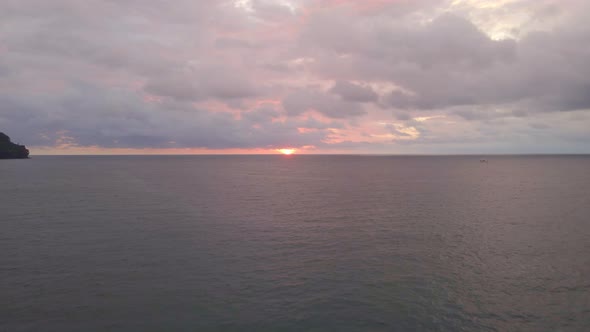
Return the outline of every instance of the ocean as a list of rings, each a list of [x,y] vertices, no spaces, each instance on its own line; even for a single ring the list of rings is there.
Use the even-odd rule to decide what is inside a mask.
[[[0,331],[447,331],[590,331],[590,156],[344,156],[272,155],[264,156],[41,156],[28,160],[0,160]]]

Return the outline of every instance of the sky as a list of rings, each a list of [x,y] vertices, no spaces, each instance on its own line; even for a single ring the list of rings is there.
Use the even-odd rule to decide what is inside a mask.
[[[281,149],[293,149],[298,153],[409,154],[590,153],[590,41],[589,0],[250,0],[4,0],[0,2],[0,130],[18,142],[27,145],[33,154],[125,154],[276,153]]]

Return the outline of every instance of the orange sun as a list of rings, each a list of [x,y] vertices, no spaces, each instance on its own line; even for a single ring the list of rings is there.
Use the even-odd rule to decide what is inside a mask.
[[[279,149],[276,151],[278,151],[283,154],[286,155],[290,155],[294,153],[295,153],[296,150],[294,149]]]

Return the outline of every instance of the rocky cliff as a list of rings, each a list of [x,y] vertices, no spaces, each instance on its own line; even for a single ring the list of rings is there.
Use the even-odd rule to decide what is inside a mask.
[[[0,159],[25,159],[29,157],[29,150],[23,145],[19,145],[11,142],[9,136],[1,132],[0,133]]]

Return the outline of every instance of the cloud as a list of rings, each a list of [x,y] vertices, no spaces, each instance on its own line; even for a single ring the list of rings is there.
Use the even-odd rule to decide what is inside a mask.
[[[321,91],[317,88],[309,87],[308,88],[297,90],[287,96],[283,101],[283,106],[289,115],[299,115],[307,111],[313,110],[318,112],[329,118],[344,118],[358,116],[365,114],[362,106],[357,103],[352,103]]]
[[[340,17],[326,19],[325,33],[304,34],[305,42],[323,50],[314,68],[325,77],[354,78],[366,81],[388,81],[399,87],[390,91],[383,99],[383,104],[391,108],[432,110],[467,105],[498,105],[510,103],[533,111],[565,111],[590,109],[589,91],[590,77],[589,67],[582,65],[588,54],[587,48],[581,45],[590,45],[590,36],[586,28],[578,28],[583,22],[576,22],[544,32],[531,32],[519,40],[493,40],[467,19],[451,14],[443,14],[425,25],[412,28],[405,24],[393,24],[380,22],[368,27],[363,20],[350,22]],[[349,39],[357,42],[345,42]],[[342,30],[342,35],[335,33]]]
[[[219,100],[253,97],[257,95],[257,87],[245,77],[245,73],[240,73],[240,69],[234,70],[214,65],[203,65],[199,68],[187,67],[188,73],[174,74],[167,77],[154,77],[144,85],[144,89],[148,94],[164,97],[169,97],[180,100],[194,101],[211,98],[221,99]]]
[[[300,133],[297,128],[308,123],[295,120],[273,121],[281,112],[268,108],[245,113],[241,120],[235,118],[232,114],[223,112],[210,112],[203,109],[196,109],[185,103],[173,102],[147,104],[141,99],[141,95],[102,89],[95,86],[80,86],[62,96],[48,96],[32,101],[26,94],[1,98],[0,102],[4,106],[0,115],[0,125],[10,123],[14,132],[34,132],[39,134],[25,138],[30,146],[54,145],[64,134],[71,138],[71,143],[80,146],[98,146],[110,148],[208,148],[215,149],[238,148],[278,148],[286,145],[295,147],[313,144],[323,139],[327,133],[324,129],[309,133]]]
[[[0,1],[0,129],[27,145],[44,147],[67,143],[83,147],[169,148],[188,147],[218,149],[316,146],[319,150],[392,151],[400,149],[463,151],[462,146],[505,149],[511,144],[533,150],[546,146],[588,151],[590,133],[583,130],[590,107],[590,25],[584,15],[590,7],[586,1],[524,0],[489,1],[485,0],[381,0],[359,1],[346,0],[236,1],[177,0],[172,6],[164,0]],[[426,117],[432,120],[419,122],[413,119]],[[393,123],[388,128],[378,123]]]
[[[340,96],[344,100],[351,102],[376,102],[379,96],[373,91],[371,87],[358,85],[350,82],[338,81],[334,85],[330,90],[331,92]]]

